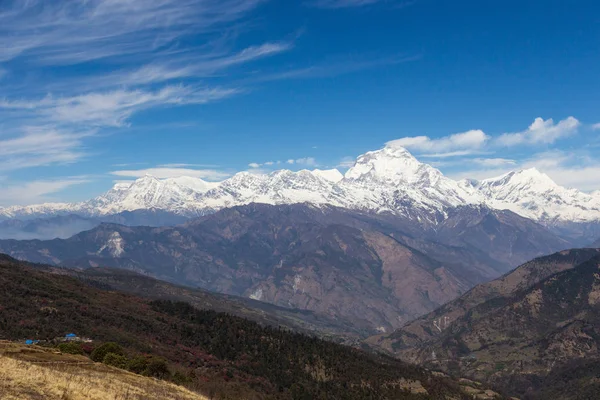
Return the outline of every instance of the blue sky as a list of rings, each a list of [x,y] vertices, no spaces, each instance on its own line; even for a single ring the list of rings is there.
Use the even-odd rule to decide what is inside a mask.
[[[600,4],[594,1],[546,1],[320,0],[295,1],[271,0],[167,0],[7,1],[0,4],[0,205],[83,200],[107,190],[115,181],[132,179],[149,172],[161,177],[191,175],[217,181],[243,170],[256,170],[346,167],[355,156],[394,141],[452,177],[488,178],[513,169],[535,166],[562,184],[588,191],[600,188]]]

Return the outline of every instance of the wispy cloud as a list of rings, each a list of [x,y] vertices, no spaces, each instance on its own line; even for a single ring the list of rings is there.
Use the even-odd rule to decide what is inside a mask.
[[[344,156],[338,163],[336,166],[336,168],[350,168],[355,165],[356,159],[356,158],[351,156]]]
[[[85,154],[82,148],[82,142],[83,138],[92,134],[94,132],[80,133],[75,133],[67,131],[58,130],[52,127],[23,127],[24,134],[16,137],[0,140],[0,170],[13,170],[31,167],[44,166],[54,164],[67,164],[75,162],[82,158]]]
[[[191,167],[198,168],[196,167],[205,168],[215,168],[220,166],[213,164],[204,164],[182,163],[170,163],[168,164],[164,164],[158,165],[158,167],[163,168],[186,168]]]
[[[153,168],[133,170],[116,170],[109,173],[115,176],[133,178],[139,178],[147,175],[151,175],[159,179],[174,178],[184,176],[193,177],[215,181],[225,179],[231,176],[231,173],[213,169],[199,169],[167,167],[157,167]]]
[[[58,2],[9,0],[0,3],[0,80],[7,70],[1,64],[30,68],[39,72],[48,70],[48,66],[60,66],[94,62],[103,68],[82,67],[76,78],[60,76],[55,79],[44,78],[41,72],[32,75],[42,77],[37,81],[28,81],[18,90],[10,90],[5,85],[0,102],[0,119],[4,121],[0,129],[0,171],[77,162],[87,155],[86,140],[105,129],[128,127],[131,116],[144,110],[193,104],[199,105],[224,99],[244,92],[242,88],[217,86],[202,82],[169,82],[176,79],[204,75],[289,50],[293,47],[293,42],[272,42],[249,46],[241,50],[235,50],[213,38],[223,36],[266,0],[163,0],[155,1],[133,0],[95,0]],[[198,47],[182,46],[181,41],[192,36],[207,45]]]
[[[311,157],[303,157],[305,158],[292,159],[288,159],[286,162],[289,164],[293,165],[293,164],[312,167],[312,166],[316,166],[318,165],[315,158]]]
[[[162,0],[158,1],[130,0],[125,1],[103,0],[48,2],[40,0],[14,1],[9,0],[0,4],[0,46],[3,50],[0,56],[0,62],[20,57],[27,57],[35,62],[51,64],[71,64],[112,57],[136,57],[176,45],[178,39],[192,34],[210,32],[236,20],[263,2],[262,0]]]
[[[237,53],[231,54],[221,54],[223,53],[193,55],[181,54],[176,57],[170,56],[162,61],[155,61],[131,71],[121,71],[108,75],[100,80],[93,82],[94,86],[100,87],[105,86],[124,85],[133,86],[159,83],[186,78],[203,78],[210,77],[223,70],[234,66],[247,63],[288,51],[294,46],[289,42],[281,42],[279,43],[266,43],[261,45],[249,47]]]
[[[5,184],[0,192],[0,205],[23,205],[35,203],[41,203],[54,200],[53,195],[75,185],[79,185],[91,181],[86,177],[69,177],[53,180],[38,180],[17,184]]]
[[[307,3],[310,6],[321,8],[335,9],[344,8],[353,8],[366,6],[371,5],[378,3],[389,3],[394,4],[395,7],[405,7],[414,4],[414,1],[405,1],[383,0],[314,0]]]
[[[329,78],[376,68],[403,64],[421,60],[423,56],[419,54],[413,55],[401,55],[390,57],[377,57],[367,60],[348,59],[341,61],[330,61],[319,64],[306,67],[296,68],[278,72],[266,72],[242,81],[243,82],[262,82],[286,80]]]
[[[595,123],[597,124],[593,124],[592,127],[593,130],[600,130],[600,123]]]
[[[36,117],[46,122],[99,127],[120,126],[134,113],[142,110],[159,106],[191,104],[203,104],[228,97],[239,92],[235,89],[226,89],[214,88],[206,89],[177,85],[175,86],[167,86],[157,91],[135,90],[128,90],[124,89],[99,93],[90,93],[69,97],[58,97],[48,96],[40,100],[24,101],[0,101],[0,110],[7,109],[21,111],[25,117]]]
[[[503,158],[476,158],[470,161],[476,164],[485,167],[499,167],[514,166],[518,163],[515,160]]]

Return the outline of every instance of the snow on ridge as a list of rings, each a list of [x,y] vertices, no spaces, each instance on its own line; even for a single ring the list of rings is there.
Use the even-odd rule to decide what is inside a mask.
[[[183,215],[193,216],[229,207],[252,203],[281,204],[307,203],[381,212],[389,212],[434,221],[440,215],[444,216],[449,208],[467,205],[477,205],[510,210],[525,217],[546,223],[561,221],[600,221],[600,191],[590,194],[559,186],[547,175],[535,169],[527,169],[480,181],[470,180],[455,181],[442,174],[438,169],[419,161],[404,148],[387,146],[379,150],[368,152],[358,157],[354,165],[343,176],[337,169],[292,171],[280,170],[265,174],[241,172],[221,182],[209,182],[193,177],[159,179],[148,175],[131,182],[121,182],[102,195],[81,203],[62,203],[0,208],[0,217],[40,216],[73,213],[89,216],[99,216],[143,209],[157,209]]]

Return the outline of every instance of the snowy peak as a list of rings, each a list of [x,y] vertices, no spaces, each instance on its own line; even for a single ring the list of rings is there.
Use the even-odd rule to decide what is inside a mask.
[[[483,188],[492,187],[510,187],[511,189],[530,190],[543,193],[550,190],[563,189],[558,185],[547,175],[534,168],[517,171],[514,171],[496,178],[492,178],[481,181],[482,182],[478,185]]]
[[[545,174],[533,168],[509,173],[499,177],[481,181],[469,180],[456,181],[444,176],[438,169],[419,161],[404,147],[387,146],[379,150],[368,152],[358,157],[354,165],[343,176],[337,169],[292,171],[280,170],[265,174],[241,172],[222,182],[209,182],[193,177],[181,177],[162,179],[147,175],[134,181],[115,184],[111,190],[86,202],[70,204],[46,204],[22,207],[0,208],[0,218],[12,218],[72,214],[99,216],[129,211],[154,209],[189,217],[201,215],[228,207],[252,203],[281,204],[309,203],[317,206],[330,205],[352,209],[379,212],[387,212],[420,220],[439,221],[447,216],[452,207],[481,206],[502,210],[506,209],[543,223],[600,221],[600,191],[590,194],[561,187]]]
[[[349,180],[391,183],[408,183],[413,184],[423,180],[424,176],[428,178],[442,176],[441,172],[430,166],[420,162],[405,149],[401,147],[393,147],[387,146],[382,149],[375,151],[368,152],[358,157],[353,167],[348,170],[345,175],[345,179]]]
[[[196,192],[200,193],[204,193],[218,186],[220,184],[217,182],[208,182],[198,178],[183,176],[180,177],[164,179],[165,184],[175,184],[181,187],[191,189]]]
[[[340,181],[344,178],[344,176],[340,171],[336,169],[334,169],[324,170],[316,169],[310,172],[314,173],[313,174],[321,178],[331,182],[336,183]]]
[[[539,221],[548,223],[561,222],[582,222],[600,220],[600,199],[577,190],[565,188],[557,184],[547,175],[534,168],[512,172],[496,178],[483,180],[476,186],[492,203],[495,208],[508,209],[523,216]]]

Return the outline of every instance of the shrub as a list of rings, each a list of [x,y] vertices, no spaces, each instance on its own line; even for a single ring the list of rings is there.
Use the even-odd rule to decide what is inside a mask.
[[[92,352],[90,357],[93,361],[98,362],[102,362],[108,353],[113,353],[117,355],[123,355],[124,353],[122,348],[116,343],[108,342],[98,347]]]
[[[139,356],[138,356],[130,360],[129,361],[127,367],[128,370],[135,373],[140,374],[141,374],[147,369],[148,365],[148,361],[145,357]]]
[[[175,383],[179,385],[184,385],[191,382],[192,381],[191,377],[187,375],[180,371],[175,371],[177,372],[174,372],[171,378],[171,380]]]
[[[84,354],[84,352],[80,344],[78,343],[71,342],[67,342],[65,343],[60,343],[58,346],[58,350],[63,353],[70,354]]]
[[[126,368],[128,364],[128,360],[125,356],[113,353],[107,353],[102,362],[107,365],[113,366],[119,368],[124,369]]]
[[[166,360],[161,358],[151,358],[146,369],[143,373],[145,375],[158,378],[164,378],[170,374]]]

